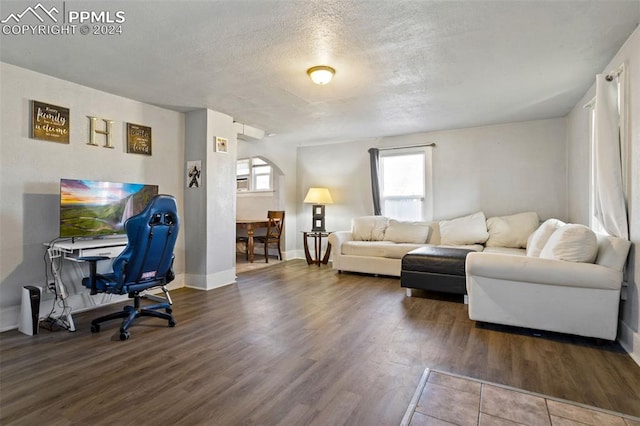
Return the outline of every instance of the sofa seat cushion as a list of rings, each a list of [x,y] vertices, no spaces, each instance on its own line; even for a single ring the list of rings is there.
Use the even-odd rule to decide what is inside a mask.
[[[457,245],[446,245],[440,244],[435,246],[439,247],[455,249],[459,249],[470,250],[478,252],[482,252],[484,248],[484,246],[480,244]]]
[[[402,259],[404,255],[414,250],[425,246],[425,244],[420,244],[403,243],[399,244],[387,245],[384,248],[385,252],[384,257],[398,259]]]
[[[406,254],[402,259],[402,271],[412,271],[452,275],[461,276],[465,276],[465,260],[468,253],[475,252],[472,250],[460,249],[448,247],[442,247],[428,246],[416,249]]]
[[[485,253],[493,253],[513,255],[523,256],[527,254],[525,249],[512,248],[506,247],[487,247],[482,251]]]
[[[381,257],[385,257],[386,250],[390,246],[394,246],[395,243],[388,241],[348,241],[342,244],[342,249],[341,251],[342,255],[360,256]]]

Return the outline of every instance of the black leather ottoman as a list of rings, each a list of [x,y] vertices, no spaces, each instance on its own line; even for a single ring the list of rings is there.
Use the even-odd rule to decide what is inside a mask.
[[[417,289],[457,294],[466,295],[466,288],[465,265],[466,255],[474,250],[443,247],[421,247],[410,252],[403,256],[401,270],[401,286],[407,288],[407,296],[411,297],[411,289]]]

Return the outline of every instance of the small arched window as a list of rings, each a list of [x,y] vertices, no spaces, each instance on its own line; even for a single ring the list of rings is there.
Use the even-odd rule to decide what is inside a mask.
[[[236,176],[238,192],[256,192],[273,191],[273,168],[268,162],[258,157],[251,157],[237,160]]]

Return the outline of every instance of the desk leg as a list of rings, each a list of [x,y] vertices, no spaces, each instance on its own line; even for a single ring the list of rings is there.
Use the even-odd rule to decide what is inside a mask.
[[[62,300],[66,299],[68,296],[66,288],[62,283],[61,279],[59,275],[59,268],[52,267],[55,285],[58,293],[58,297]],[[67,328],[68,331],[75,332],[76,330],[75,324],[72,317],[72,313],[70,310],[66,315],[62,315],[56,320],[62,321]],[[60,263],[62,260],[62,251],[49,246],[48,252],[49,258],[52,265],[56,258]],[[55,307],[57,299],[53,301]]]
[[[247,250],[248,258],[250,263],[253,263],[254,259],[254,231],[250,226],[247,231],[248,238],[247,245]]]
[[[310,254],[308,244],[308,237],[306,233],[304,233],[303,236],[304,242],[303,242],[306,260],[308,265],[312,264],[314,262],[313,261]]]
[[[72,332],[76,331],[75,325],[73,320],[71,312],[70,312],[67,314],[66,321],[68,327],[68,331],[72,331]]]

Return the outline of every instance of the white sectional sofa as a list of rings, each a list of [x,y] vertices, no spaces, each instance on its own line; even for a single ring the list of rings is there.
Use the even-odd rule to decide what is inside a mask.
[[[564,333],[615,341],[617,333],[620,295],[623,278],[623,272],[631,242],[606,235],[596,234],[580,225],[549,224],[554,219],[544,222],[530,239],[526,253],[520,255],[493,253],[471,253],[467,255],[465,267],[470,319],[478,321]]]
[[[620,297],[623,278],[623,272],[631,242],[595,232],[583,225],[567,224],[555,219],[549,219],[540,225],[536,213],[529,212],[514,215],[485,219],[484,214],[480,213],[447,221],[419,223],[398,222],[384,217],[374,216],[355,218],[352,222],[352,230],[332,233],[329,238],[333,251],[333,268],[339,271],[349,271],[392,276],[401,276],[402,256],[416,248],[427,246],[464,248],[474,250],[466,255],[465,277],[470,319],[485,322],[572,334],[609,340],[616,340]]]
[[[450,220],[423,222],[402,222],[380,216],[365,216],[352,219],[352,230],[333,232],[329,237],[332,248],[332,265],[335,270],[394,276],[401,276],[401,260],[405,254],[419,247],[428,246],[436,246],[462,248],[480,252],[484,250],[503,253],[523,253],[527,237],[537,228],[539,221],[536,213],[530,212],[510,216],[517,224],[517,231],[510,233],[500,229],[502,222],[499,218],[486,219],[484,213],[478,212],[470,215]],[[519,248],[506,247],[513,244]]]

